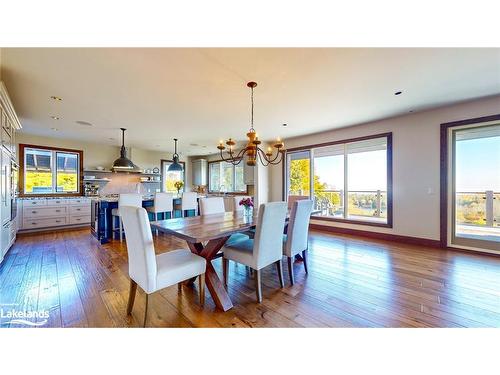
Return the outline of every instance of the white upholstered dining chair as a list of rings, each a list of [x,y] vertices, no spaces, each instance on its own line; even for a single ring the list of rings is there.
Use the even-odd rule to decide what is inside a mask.
[[[205,215],[223,213],[225,212],[224,199],[221,197],[210,197],[208,198],[202,198],[199,200],[199,204],[200,214],[201,216]]]
[[[295,255],[301,253],[302,255],[305,271],[308,274],[307,263],[308,239],[310,217],[313,205],[313,201],[308,199],[309,200],[296,200],[291,209],[288,226],[283,253],[287,257],[290,282],[293,286],[294,280],[293,266]]]
[[[127,242],[130,284],[130,289],[127,310],[127,315],[131,314],[138,284],[146,294],[146,305],[143,326],[146,326],[148,310],[149,295],[161,289],[177,284],[181,292],[181,282],[199,276],[199,288],[200,304],[204,305],[205,293],[205,280],[206,260],[184,249],[174,250],[156,256],[151,229],[147,213],[145,209],[141,207],[122,206],[121,211],[121,216],[124,225]]]
[[[229,262],[230,260],[247,266],[254,270],[257,300],[260,304],[262,300],[261,281],[261,269],[273,263],[276,263],[281,287],[284,287],[282,265],[281,261],[283,254],[283,230],[285,223],[287,208],[286,202],[272,202],[260,205],[258,213],[255,235],[255,239],[248,239],[229,244],[222,248],[223,254],[223,266],[224,282],[227,288]]]
[[[119,234],[120,242],[122,242],[123,234],[123,227],[121,213],[121,208],[125,206],[142,207],[142,195],[137,193],[125,193],[123,194],[119,194],[118,204],[118,208],[112,209],[112,231],[113,235],[116,230],[115,225],[115,217],[118,217],[119,221]]]

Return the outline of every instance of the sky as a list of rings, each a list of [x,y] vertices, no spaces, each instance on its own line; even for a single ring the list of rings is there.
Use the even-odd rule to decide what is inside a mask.
[[[467,140],[457,141],[456,146],[456,191],[461,192],[482,192],[488,190],[492,190],[496,192],[500,192],[500,136],[493,137]]]
[[[348,159],[348,188],[350,191],[363,190],[380,190],[385,191],[387,178],[386,171],[386,150],[349,154]],[[343,171],[343,155],[336,155],[327,157],[315,158],[314,170],[315,174],[319,176],[320,182],[325,183],[336,190],[343,189],[344,172]]]

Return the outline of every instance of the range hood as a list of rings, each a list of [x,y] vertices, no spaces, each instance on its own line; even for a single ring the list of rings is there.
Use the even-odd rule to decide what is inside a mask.
[[[124,138],[126,129],[124,128],[119,128],[122,132],[122,145],[120,151],[120,157],[114,161],[111,170],[115,172],[126,172],[143,173],[142,169],[133,163],[127,156],[127,152],[125,146]]]

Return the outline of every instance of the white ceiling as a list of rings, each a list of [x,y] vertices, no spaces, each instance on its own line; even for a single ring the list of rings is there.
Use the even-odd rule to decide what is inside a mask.
[[[299,48],[240,49],[108,48],[96,49],[74,48],[3,48],[2,53],[2,78],[5,82],[26,133],[83,140],[116,145],[120,143],[119,127],[128,128],[126,145],[148,149],[171,151],[174,137],[180,138],[180,150],[187,155],[214,153],[219,139],[231,137],[243,141],[250,122],[250,92],[245,82],[253,80],[259,83],[255,91],[255,127],[261,139],[270,140],[278,136],[286,138],[365,122],[500,93],[500,49],[382,49],[366,48],[356,49],[334,48],[317,49]],[[76,121],[91,122],[93,127],[78,125]],[[59,103],[49,98],[54,95],[63,98]],[[49,116],[59,116],[61,120],[55,121]],[[397,97],[393,94],[399,90],[404,92]]]

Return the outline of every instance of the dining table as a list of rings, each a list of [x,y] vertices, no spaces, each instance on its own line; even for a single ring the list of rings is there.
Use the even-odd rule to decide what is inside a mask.
[[[230,297],[212,265],[212,261],[227,241],[231,235],[238,233],[249,231],[255,227],[257,219],[256,215],[245,215],[239,212],[225,212],[225,213],[155,221],[151,222],[151,229],[177,237],[186,241],[191,252],[206,259],[206,266],[205,279],[207,287],[217,308],[226,311],[233,307]]]
[[[226,311],[234,307],[222,281],[217,274],[213,266],[212,261],[233,234],[249,232],[254,229],[257,223],[257,210],[254,210],[252,215],[245,215],[243,211],[229,212],[199,216],[153,221],[150,223],[152,229],[185,240],[191,252],[206,259],[206,268],[205,279],[207,287],[217,308]],[[312,215],[316,214],[320,211],[312,211]],[[287,213],[287,222],[289,216]]]

